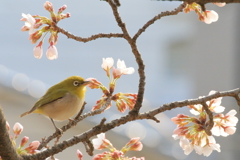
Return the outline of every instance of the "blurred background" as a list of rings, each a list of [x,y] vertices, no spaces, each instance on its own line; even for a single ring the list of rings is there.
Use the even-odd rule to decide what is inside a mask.
[[[208,94],[211,90],[223,91],[239,87],[239,44],[239,4],[230,4],[220,8],[212,4],[207,4],[207,9],[216,11],[219,15],[219,20],[209,25],[199,21],[197,15],[193,12],[187,14],[181,13],[176,16],[164,17],[153,24],[139,37],[137,44],[146,66],[146,87],[144,101],[141,112],[151,110],[165,103],[192,98]],[[29,34],[20,30],[24,23],[20,21],[22,13],[49,17],[49,12],[43,9],[44,0],[33,1],[29,0],[19,1],[1,1],[0,20],[0,45],[1,49],[0,56],[0,104],[11,127],[18,121],[24,126],[24,130],[19,139],[24,136],[30,137],[30,141],[38,140],[51,134],[54,130],[52,123],[42,115],[33,114],[19,119],[19,115],[31,108],[38,98],[42,96],[49,87],[72,75],[78,75],[85,78],[94,77],[108,86],[108,79],[101,66],[102,58],[113,57],[116,63],[118,59],[124,60],[128,67],[133,67],[137,70],[135,59],[127,42],[122,38],[99,39],[86,43],[77,42],[71,39],[67,39],[65,35],[59,34],[59,40],[57,46],[59,58],[51,61],[46,58],[45,53],[49,45],[46,38],[43,46],[44,54],[40,60],[33,57],[32,49],[38,44],[33,44],[28,40]],[[134,121],[106,133],[106,137],[110,140],[117,149],[121,149],[132,137],[140,137],[144,145],[142,152],[129,152],[128,156],[144,157],[148,160],[191,160],[220,159],[237,160],[240,155],[240,134],[238,130],[234,135],[225,138],[221,137],[215,137],[217,142],[221,145],[221,153],[214,151],[210,157],[200,156],[193,151],[189,156],[184,154],[178,142],[171,137],[176,126],[170,119],[179,113],[190,114],[189,109],[186,107],[165,112],[157,116],[162,122],[158,124],[150,120]],[[71,13],[71,17],[59,22],[58,26],[76,35],[83,37],[89,37],[94,34],[103,33],[121,33],[120,29],[115,21],[111,8],[106,2],[97,0],[66,1],[60,0],[52,0],[55,10],[65,4],[68,6],[65,12]],[[180,2],[165,2],[146,0],[122,0],[122,5],[119,9],[120,14],[128,29],[129,33],[133,35],[151,18],[163,11],[172,10],[179,6]],[[101,118],[106,117],[108,122],[126,114],[119,113],[114,105],[103,114],[85,119],[76,126],[65,133],[61,140],[68,139],[89,129],[100,122]],[[133,75],[122,76],[117,83],[116,92],[128,92],[137,93],[139,75],[135,71]],[[85,151],[83,144],[78,144],[55,156],[59,160],[77,159],[76,150],[80,148],[86,160],[92,159]],[[86,99],[87,104],[84,112],[89,111],[101,95],[100,90],[92,90],[88,89]],[[226,106],[225,113],[232,109],[238,110],[237,104],[230,98],[223,98],[223,106]],[[64,121],[56,123],[59,128],[68,122]],[[95,154],[103,152],[94,151]]]

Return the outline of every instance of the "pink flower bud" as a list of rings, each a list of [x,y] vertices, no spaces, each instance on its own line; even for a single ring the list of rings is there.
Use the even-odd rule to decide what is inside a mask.
[[[115,151],[111,154],[111,158],[114,160],[122,159],[120,158],[123,156],[123,152],[117,150]]]
[[[36,43],[41,37],[43,32],[39,31],[34,32],[36,33],[30,34],[29,39],[30,41],[31,39],[32,44]]]
[[[23,130],[23,126],[19,123],[18,122],[14,124],[16,125],[13,126],[13,131],[16,136],[20,135]]]
[[[43,53],[42,45],[42,41],[40,41],[40,42],[36,47],[35,46],[33,50],[34,56],[35,58],[40,59],[42,57]]]
[[[209,10],[205,11],[206,16],[205,16],[203,21],[207,24],[211,24],[212,22],[216,22],[218,19],[218,14],[214,11],[213,10],[209,11],[207,11]]]
[[[138,140],[141,138],[137,137],[136,138],[132,138],[121,150],[124,154],[125,153],[128,151],[132,150],[137,151],[141,151],[143,147],[142,143]]]
[[[63,12],[67,7],[67,5],[63,5],[63,6],[59,8],[58,13],[59,14]]]
[[[53,6],[51,2],[47,1],[44,3],[44,7],[47,11],[52,12],[53,12]]]
[[[8,122],[6,120],[6,127],[9,133],[10,130],[10,126]]]
[[[60,14],[60,19],[63,19],[68,18],[72,15],[69,13],[65,13],[67,14]]]
[[[126,145],[127,146],[129,146],[136,143],[140,140],[140,137],[134,137],[136,138],[132,138]]]
[[[92,160],[103,160],[105,158],[106,160],[107,156],[108,158],[111,153],[109,152],[103,152],[103,153],[95,155]]]
[[[90,82],[86,85],[90,88],[93,89],[98,89],[102,84],[95,78],[88,78],[85,80]]]
[[[53,60],[58,58],[58,52],[56,47],[54,46],[56,45],[50,45],[48,48],[47,53],[46,51],[46,55],[49,60]]]
[[[29,138],[29,137],[24,136],[21,141],[20,146],[22,147],[28,142]]]
[[[25,26],[24,25],[21,29],[21,31],[29,31],[29,27]]]
[[[118,109],[121,113],[124,113],[127,108],[127,104],[121,99],[117,101],[116,104],[116,105]]]
[[[141,151],[143,147],[142,143],[140,142],[138,142],[134,144],[130,147],[130,150],[139,151]]]
[[[79,160],[82,160],[83,155],[82,154],[80,150],[77,150],[77,155]]]
[[[29,153],[35,153],[35,149],[36,151],[38,147],[40,144],[40,142],[38,141],[35,141],[31,142],[27,148],[24,149]]]

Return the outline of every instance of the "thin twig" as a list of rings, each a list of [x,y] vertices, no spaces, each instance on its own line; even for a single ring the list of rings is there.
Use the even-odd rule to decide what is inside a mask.
[[[84,109],[85,109],[85,105],[87,104],[85,101],[81,109],[77,115],[74,119],[74,120],[79,118],[82,114]]]
[[[101,108],[97,110],[88,112],[88,113],[83,114],[83,115],[76,119],[74,119],[75,122],[74,123],[70,122],[66,125],[61,128],[62,131],[64,132],[71,128],[75,126],[76,124],[77,123],[90,116],[94,116],[94,115],[102,113],[110,104],[111,102],[111,97],[108,97],[104,106]],[[41,143],[38,148],[38,150],[42,149],[43,147],[47,145],[50,141],[59,136],[60,133],[58,132],[56,132],[54,133],[50,136],[47,138],[42,142]]]
[[[139,78],[138,95],[136,102],[136,103],[133,110],[128,113],[134,116],[137,116],[142,105],[143,98],[144,94],[145,86],[145,78],[146,80],[145,72],[144,70],[145,66],[142,59],[141,55],[138,50],[136,43],[131,37],[128,32],[125,24],[122,20],[119,14],[117,6],[110,0],[105,0],[108,2],[112,9],[115,19],[118,24],[118,25],[121,29],[124,35],[124,37],[128,42],[130,46],[135,57],[136,61],[138,65],[138,71],[140,79]]]
[[[172,11],[168,11],[162,12],[156,16],[154,17],[145,24],[144,25],[143,27],[139,29],[137,33],[135,35],[134,34],[133,41],[136,41],[139,36],[151,25],[156,21],[162,18],[163,17],[172,15],[176,15],[181,12],[182,12],[182,10],[186,7],[186,3],[181,4],[179,7],[176,8]]]
[[[62,28],[61,28],[56,25],[54,27],[55,31],[56,29],[59,33],[60,32],[65,35],[69,38],[73,39],[77,41],[86,43],[87,42],[98,39],[99,38],[123,38],[123,34],[117,33],[111,33],[107,34],[101,33],[95,35],[91,35],[93,36],[87,38],[83,38],[78,36],[76,36],[67,31]]]
[[[214,124],[213,119],[213,114],[210,110],[208,105],[207,105],[205,101],[204,101],[201,103],[208,116],[209,120],[209,122],[206,128],[205,129],[206,134],[209,136],[213,135],[212,134],[211,130]]]
[[[84,145],[86,149],[86,152],[89,154],[87,155],[93,156],[93,152],[94,148],[92,142],[89,140],[87,140],[83,142]]]

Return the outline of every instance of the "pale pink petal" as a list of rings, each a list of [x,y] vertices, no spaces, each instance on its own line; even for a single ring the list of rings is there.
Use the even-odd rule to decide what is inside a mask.
[[[123,69],[122,73],[126,75],[129,74],[133,74],[135,70],[134,69],[133,67],[131,67]]]
[[[199,146],[195,145],[194,144],[194,148],[197,154],[201,155],[203,151],[203,148]]]
[[[199,115],[200,113],[194,109],[191,109],[190,112],[194,115]]]
[[[35,58],[40,59],[42,57],[43,53],[43,51],[42,46],[36,46],[36,48],[35,46],[33,50],[34,56]]]
[[[126,68],[125,62],[122,60],[122,61],[119,59],[118,58],[117,64],[117,68],[124,69]]]
[[[220,145],[218,144],[210,144],[211,147],[215,150],[219,152],[221,152],[220,147]]]
[[[208,157],[212,152],[213,150],[210,146],[207,146],[203,147],[202,151],[203,155]]]
[[[14,127],[13,125],[13,130],[14,134],[18,135],[21,134],[22,130],[23,132],[23,127],[20,123],[16,122],[18,123],[15,123]]]
[[[212,21],[212,22],[216,22],[218,19],[219,18],[217,13],[215,11],[211,10],[212,11],[207,12],[207,17],[210,17]]]
[[[235,133],[236,131],[236,127],[229,126],[231,127],[226,127],[224,131],[228,134],[231,135]]]
[[[221,135],[220,128],[222,128],[218,126],[214,126],[211,130],[212,134],[216,136],[220,136]]]
[[[191,144],[187,146],[185,146],[184,150],[184,154],[187,155],[189,155],[193,150],[193,146]]]
[[[226,126],[236,126],[236,125],[238,122],[238,118],[234,116],[229,116],[227,119],[227,121],[225,123]]]
[[[216,142],[215,138],[212,136],[208,136],[208,140],[210,144],[211,143],[215,144]]]
[[[233,116],[237,114],[237,111],[235,110],[231,110],[225,115],[228,116]]]
[[[105,133],[102,133],[97,135],[98,138],[93,139],[92,142],[95,149],[101,149],[101,146],[104,142],[105,139],[106,141],[105,137]]]
[[[38,141],[34,141],[30,143],[29,146],[31,149],[32,150],[36,150],[40,144],[40,142]]]
[[[222,113],[225,109],[225,107],[221,106],[218,106],[214,107],[212,111],[216,113]]]
[[[56,45],[50,45],[46,53],[46,55],[49,60],[53,60],[58,58],[58,52],[56,47],[54,46]]]
[[[219,7],[223,7],[227,4],[225,2],[223,3],[212,3],[218,6]]]
[[[103,62],[101,66],[104,70],[108,70],[111,69],[114,63],[114,62],[113,58],[109,57],[110,58],[104,58],[103,59],[102,58]]]

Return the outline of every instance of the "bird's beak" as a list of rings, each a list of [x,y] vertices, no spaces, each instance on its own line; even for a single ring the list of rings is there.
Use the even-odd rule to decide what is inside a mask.
[[[85,81],[84,80],[83,85],[86,85],[92,81]]]

